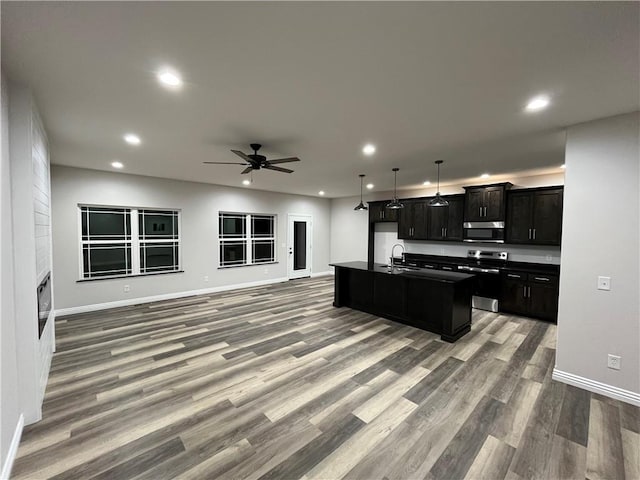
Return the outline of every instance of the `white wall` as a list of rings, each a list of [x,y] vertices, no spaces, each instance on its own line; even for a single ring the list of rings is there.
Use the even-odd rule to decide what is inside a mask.
[[[236,188],[58,166],[53,166],[52,171],[53,238],[56,303],[58,309],[100,304],[228,286],[264,280],[286,279],[287,275],[287,252],[286,248],[287,214],[308,214],[313,216],[313,241],[312,272],[317,273],[329,271],[330,203],[329,199],[257,191],[250,188]],[[114,205],[155,208],[175,208],[181,210],[182,273],[99,280],[79,282],[79,231],[77,211],[78,204]],[[277,214],[277,264],[219,269],[218,211]],[[124,293],[124,285],[130,285],[130,292]]]
[[[568,131],[566,154],[566,179],[564,199],[564,211],[556,370],[636,393],[640,400],[640,231],[640,168],[640,149],[639,145],[640,113],[612,117],[571,127]],[[618,371],[607,368],[607,357],[609,353],[622,356],[622,368]],[[611,291],[598,291],[596,287],[597,276],[611,276]]]
[[[504,245],[497,247],[488,244],[480,246],[454,242],[436,242],[397,240],[397,223],[380,223],[376,225],[374,256],[376,262],[387,263],[392,247],[395,243],[403,244],[409,253],[429,254],[464,257],[470,248],[480,248],[487,250],[508,251],[511,260],[527,262],[560,264],[560,247],[545,247]],[[345,198],[333,199],[331,203],[331,263],[360,260],[367,261],[368,229],[368,211],[353,211],[359,200],[358,196]],[[523,188],[562,185],[565,177],[561,174],[552,174],[523,177],[515,177],[509,180],[514,184],[514,188]],[[399,198],[408,198],[435,195],[435,188],[429,188],[398,192]],[[464,193],[463,185],[449,185],[440,188],[443,195]],[[378,192],[364,196],[366,201],[389,199],[393,196],[393,192]]]
[[[11,172],[9,154],[9,144],[8,89],[4,76],[1,81],[1,128],[0,137],[1,143],[0,172],[0,226],[1,230],[0,243],[0,338],[1,345],[0,361],[0,468],[4,469],[7,462],[10,445],[18,424],[21,412],[18,395],[17,346],[16,342],[14,298],[13,235],[12,225]]]

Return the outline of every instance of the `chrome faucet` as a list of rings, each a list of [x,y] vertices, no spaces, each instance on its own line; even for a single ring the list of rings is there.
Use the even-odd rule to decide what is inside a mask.
[[[401,247],[402,249],[402,253],[404,256],[405,249],[403,245],[398,243],[399,244],[394,244],[392,248],[390,260],[390,267],[393,268],[394,268],[394,252],[396,247]]]

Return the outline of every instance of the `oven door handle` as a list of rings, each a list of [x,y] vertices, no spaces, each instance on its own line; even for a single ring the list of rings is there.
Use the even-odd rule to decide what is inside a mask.
[[[458,269],[477,273],[499,274],[501,272],[497,269],[486,269],[477,267],[473,267],[461,265],[462,266],[458,266]]]

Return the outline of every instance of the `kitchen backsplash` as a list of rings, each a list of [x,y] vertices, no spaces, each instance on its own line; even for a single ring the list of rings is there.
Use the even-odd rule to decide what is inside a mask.
[[[388,263],[393,245],[398,243],[403,245],[406,253],[414,253],[432,255],[439,255],[455,257],[466,257],[468,250],[477,249],[491,251],[508,251],[510,261],[551,264],[560,264],[560,248],[556,247],[485,244],[480,244],[449,242],[437,242],[402,240],[397,238],[397,223],[380,223],[376,226],[375,237],[375,251],[374,260],[378,263]],[[396,255],[400,255],[401,249],[396,248]]]

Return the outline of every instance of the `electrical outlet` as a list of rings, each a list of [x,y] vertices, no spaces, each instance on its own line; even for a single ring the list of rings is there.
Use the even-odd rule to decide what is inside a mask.
[[[209,277],[210,276],[206,275],[204,277],[204,282],[208,282],[209,281]]]
[[[611,289],[611,277],[599,276],[598,279],[597,285],[597,289],[600,290],[610,291]]]
[[[125,293],[126,292],[130,292],[130,285],[124,285],[123,289]]]
[[[608,368],[616,370],[620,370],[621,366],[621,357],[616,355],[608,354],[608,359],[607,364],[608,362]]]
[[[264,274],[267,275],[268,275],[268,268],[264,268]]]
[[[440,254],[443,255],[445,255],[445,249],[443,248],[440,249]]]
[[[552,260],[552,256],[550,255],[546,255],[546,261],[551,262]]]

